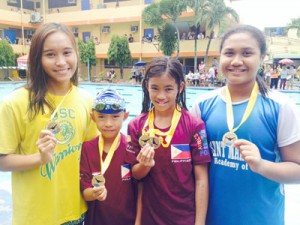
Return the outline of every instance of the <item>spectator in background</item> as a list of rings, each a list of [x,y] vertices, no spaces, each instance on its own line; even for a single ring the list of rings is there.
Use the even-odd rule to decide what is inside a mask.
[[[143,70],[144,69],[140,68],[137,70],[137,74],[135,78],[136,80],[136,84],[141,84],[143,77]]]
[[[287,78],[287,83],[286,81],[287,87],[287,89],[292,89],[293,87],[295,77],[296,71],[295,66],[291,65],[289,71]]]
[[[200,74],[204,73],[205,69],[205,66],[204,61],[201,61],[199,65],[198,64],[198,69],[200,73]]]
[[[152,38],[151,34],[148,34],[146,38],[148,42],[152,42]]]
[[[31,40],[29,39],[26,40],[26,45],[31,45]]]
[[[271,69],[270,74],[271,74],[270,76],[271,80],[270,81],[270,89],[274,88],[277,89],[278,87],[278,79],[279,75],[278,71],[276,67],[273,68],[275,69]]]
[[[271,66],[269,65],[267,65],[267,67],[264,73],[265,75],[265,79],[267,86],[270,86],[271,74]]]
[[[147,40],[145,36],[143,36],[142,39],[142,43],[147,42]]]
[[[204,34],[201,32],[197,35],[197,39],[204,39]]]
[[[101,44],[100,43],[99,39],[97,39],[99,38],[95,36],[94,39],[94,43],[97,45]]]
[[[213,86],[214,85],[215,77],[215,69],[212,65],[209,69],[208,74],[209,72],[209,82],[210,86]]]
[[[286,82],[289,71],[286,66],[287,65],[282,65],[282,68],[280,72],[280,89],[285,90]]]
[[[200,74],[198,69],[196,69],[194,73],[193,80],[193,85],[195,86],[199,86],[200,84]]]
[[[128,39],[129,43],[133,43],[134,42],[134,38],[133,37],[131,33]]]
[[[212,66],[215,67],[217,67],[218,69],[219,65],[219,64],[216,57],[214,57],[213,60]]]
[[[12,42],[8,36],[6,36],[5,39],[9,44],[12,44]]]
[[[219,63],[216,57],[214,57],[213,60],[212,66],[214,67],[215,71],[215,76],[217,79],[218,73]]]
[[[137,74],[136,73],[136,69],[134,65],[131,70],[131,78],[133,82],[133,84],[136,84],[136,78]]]
[[[191,84],[193,83],[194,74],[193,74],[192,70],[189,70],[188,74],[185,76],[186,82],[186,83]]]

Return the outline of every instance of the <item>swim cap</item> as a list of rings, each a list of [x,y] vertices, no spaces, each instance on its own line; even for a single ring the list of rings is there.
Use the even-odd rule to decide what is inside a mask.
[[[126,111],[125,105],[125,101],[123,97],[116,91],[112,89],[106,89],[97,94],[96,99],[95,99],[93,104],[92,109],[97,111],[98,112],[106,114],[113,114],[118,113],[122,111]]]

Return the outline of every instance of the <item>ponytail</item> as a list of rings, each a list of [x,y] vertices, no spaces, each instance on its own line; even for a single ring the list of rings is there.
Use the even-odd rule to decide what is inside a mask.
[[[259,91],[263,97],[267,97],[269,91],[267,86],[264,80],[263,80],[261,76],[257,75],[256,78],[257,84],[258,82]]]

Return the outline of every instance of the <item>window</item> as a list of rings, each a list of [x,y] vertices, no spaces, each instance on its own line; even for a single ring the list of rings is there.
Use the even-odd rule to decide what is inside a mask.
[[[17,4],[17,0],[7,0],[7,3],[10,4]]]
[[[102,33],[109,33],[110,31],[110,26],[104,26],[102,29]]]
[[[137,32],[138,30],[138,26],[131,26],[131,32]]]

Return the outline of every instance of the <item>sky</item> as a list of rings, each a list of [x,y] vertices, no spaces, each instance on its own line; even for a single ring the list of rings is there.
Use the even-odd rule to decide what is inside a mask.
[[[238,13],[240,17],[240,22],[243,24],[247,24],[255,26],[262,30],[266,27],[276,27],[285,26],[290,23],[292,18],[300,18],[300,0],[232,0],[231,4],[228,0],[227,1],[227,5],[235,9]]]

